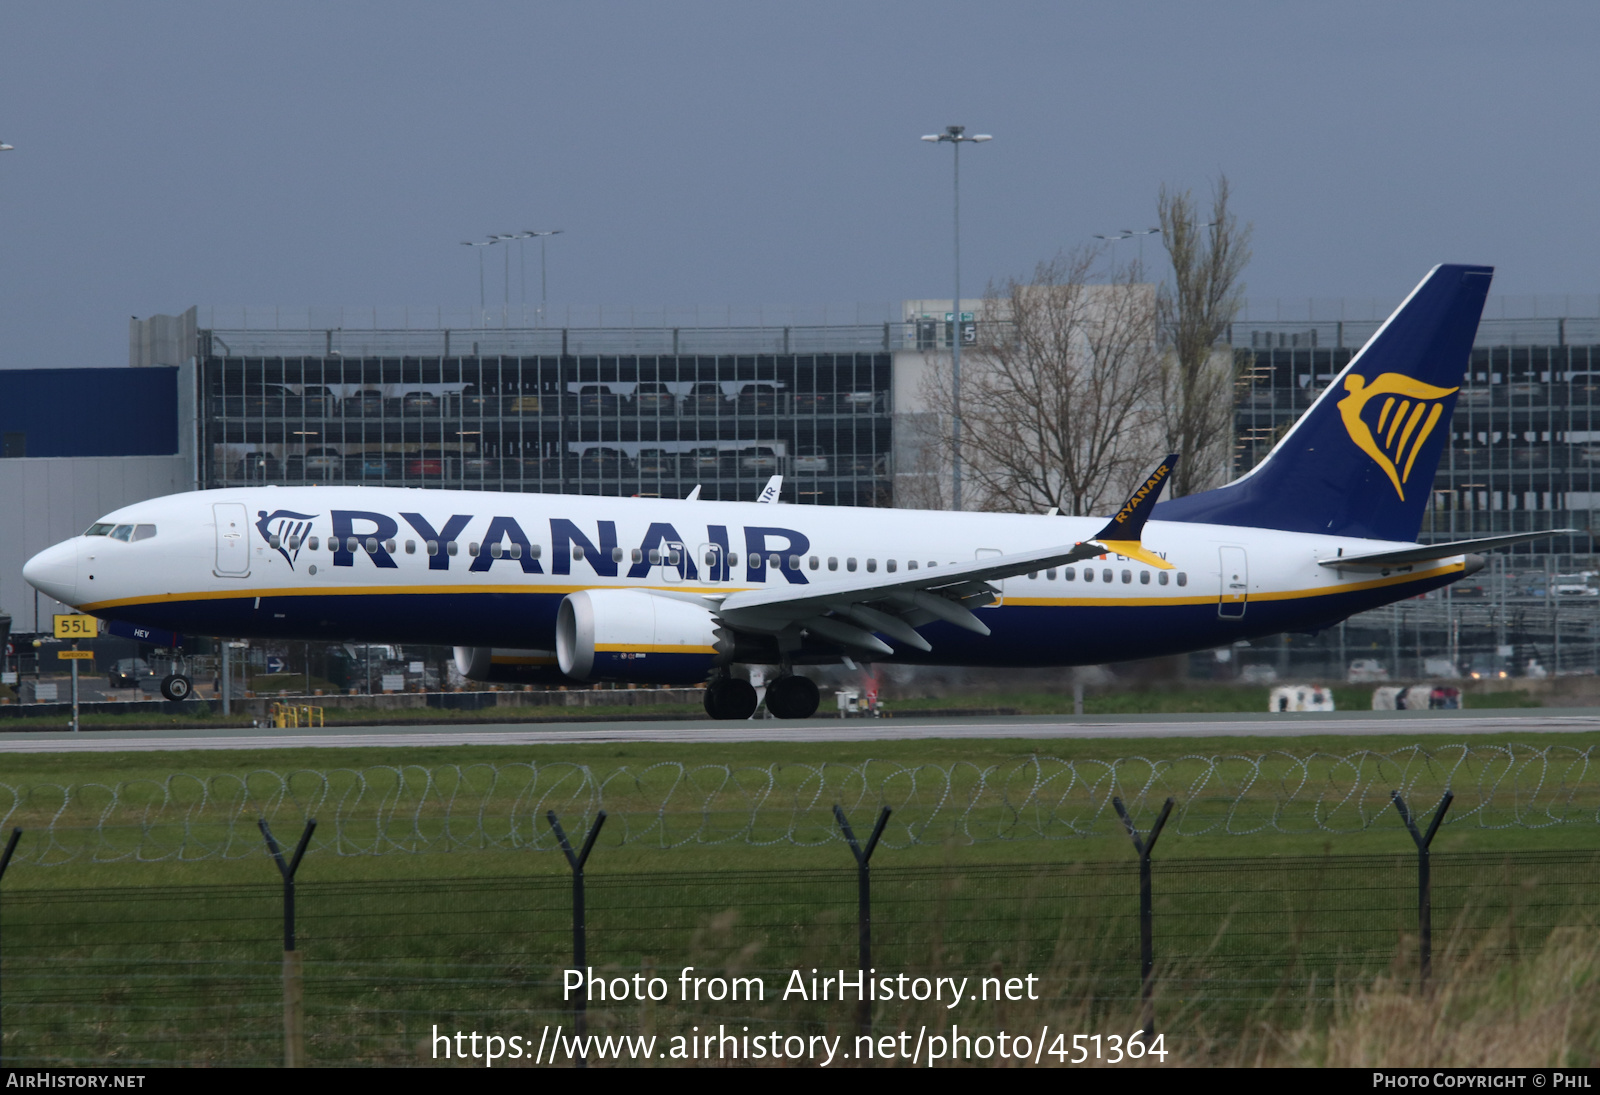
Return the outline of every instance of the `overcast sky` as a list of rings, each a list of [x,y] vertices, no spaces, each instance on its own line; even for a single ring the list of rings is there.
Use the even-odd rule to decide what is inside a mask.
[[[549,249],[552,305],[795,305],[950,296],[951,153],[916,138],[953,122],[996,138],[963,154],[963,270],[971,293],[1103,232],[1151,225],[1161,184],[1204,192],[1221,171],[1233,182],[1236,212],[1255,226],[1249,296],[1399,298],[1437,261],[1496,264],[1498,294],[1585,294],[1591,314],[1600,290],[1600,144],[1594,137],[1600,98],[1600,5],[1585,3],[1096,4],[776,3],[79,3],[12,0],[0,7],[0,138],[16,147],[0,157],[0,367],[125,365],[128,317],[199,306],[475,306],[479,292],[477,256],[459,241],[505,230],[564,228]],[[492,264],[488,296],[504,292]]]

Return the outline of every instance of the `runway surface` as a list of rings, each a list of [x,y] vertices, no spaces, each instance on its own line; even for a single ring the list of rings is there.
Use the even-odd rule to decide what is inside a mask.
[[[749,742],[852,742],[921,739],[1110,739],[1412,735],[1446,736],[1600,732],[1600,709],[1566,709],[1561,712],[1487,711],[1303,715],[1043,716],[920,719],[814,719],[799,723],[770,720],[737,723],[689,721],[590,723],[495,724],[464,726],[383,726],[288,730],[119,731],[0,734],[0,753],[46,753],[374,747],[378,748],[483,745],[515,746],[631,742],[704,743]]]

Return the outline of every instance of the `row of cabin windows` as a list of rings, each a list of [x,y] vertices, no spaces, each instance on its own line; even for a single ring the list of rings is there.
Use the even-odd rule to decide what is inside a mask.
[[[1099,580],[1105,583],[1113,583],[1118,575],[1112,568],[1104,568],[1099,571],[1100,576]],[[1061,572],[1062,580],[1073,581],[1077,578],[1076,567],[1066,567]],[[1120,581],[1126,585],[1134,582],[1134,572],[1124,568],[1120,573]],[[1095,582],[1097,572],[1091,567],[1084,567],[1082,577],[1085,582]],[[1140,570],[1138,574],[1138,583],[1145,585],[1151,584],[1151,570]],[[1171,577],[1169,571],[1158,571],[1157,576],[1157,584],[1164,586],[1169,584]],[[1187,573],[1179,571],[1176,575],[1176,586],[1183,587],[1187,585]],[[1053,568],[1044,572],[1046,580],[1056,580],[1058,571]],[[1037,580],[1039,576],[1038,572],[1032,572],[1027,575],[1030,580]]]
[[[751,555],[749,566],[800,571],[803,566],[813,571],[821,570],[822,560],[816,555],[803,560],[799,555],[782,556],[775,553],[764,557]],[[636,548],[626,555],[635,565],[648,559],[650,565],[680,565],[681,557],[678,549],[642,551]],[[381,548],[391,554],[397,550],[396,541],[351,536],[346,538],[344,550],[353,553],[361,549],[374,555]],[[523,552],[522,544],[489,545],[489,554],[494,558],[521,559]],[[442,549],[449,556],[459,555],[459,543],[428,540],[423,545],[427,555],[436,557]],[[272,547],[286,546],[291,551],[301,547],[301,538],[292,536],[285,541],[274,535],[270,542]],[[1111,567],[1100,570],[1100,582],[1109,583],[1116,581],[1116,573]],[[1067,567],[1059,572],[1064,581],[1077,580],[1077,568]],[[858,571],[858,559],[848,556],[844,561],[846,572]],[[573,560],[584,560],[586,550],[579,544],[571,548]],[[625,559],[624,549],[618,547],[611,550],[612,561],[620,563]],[[1132,584],[1134,571],[1124,568],[1120,573],[1122,584]],[[1093,568],[1085,567],[1082,574],[1084,582],[1094,582],[1097,574]],[[1151,571],[1140,570],[1137,582],[1146,585],[1151,584]],[[482,551],[480,543],[469,542],[468,555],[476,558]],[[313,535],[305,542],[310,551],[320,550],[319,538]],[[870,574],[878,570],[878,559],[868,558],[864,569]],[[728,567],[739,566],[739,554],[731,551],[726,557]],[[416,554],[418,543],[413,540],[405,540],[405,554]],[[329,552],[340,551],[338,538],[329,537],[326,542]],[[1169,571],[1157,572],[1157,585],[1169,585]],[[840,560],[836,557],[827,557],[827,570],[838,571]],[[541,545],[534,544],[529,547],[529,558],[541,558]],[[718,561],[717,553],[708,552],[704,560],[707,566],[714,567]],[[898,562],[892,559],[885,561],[884,569],[891,573],[897,572]],[[1187,573],[1176,572],[1176,585],[1187,586]],[[1053,568],[1044,572],[1046,580],[1056,580],[1059,571]],[[906,565],[908,570],[919,570],[919,562],[911,559]],[[1027,575],[1030,580],[1038,580],[1038,571]],[[937,567],[936,561],[927,561],[927,568]]]

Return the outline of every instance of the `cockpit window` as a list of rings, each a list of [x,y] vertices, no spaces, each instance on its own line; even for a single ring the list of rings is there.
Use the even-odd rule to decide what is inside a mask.
[[[131,540],[136,541],[152,538],[156,535],[157,530],[155,524],[137,524],[134,529]]]
[[[117,525],[110,534],[112,539],[126,542],[130,540],[134,526],[130,525]]]
[[[83,534],[86,536],[104,536],[108,535],[112,532],[114,525],[110,523],[95,523]]]

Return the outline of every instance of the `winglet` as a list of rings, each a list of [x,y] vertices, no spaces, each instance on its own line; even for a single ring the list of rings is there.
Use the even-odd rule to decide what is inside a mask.
[[[1114,553],[1139,560],[1160,569],[1171,569],[1171,564],[1159,556],[1145,550],[1140,543],[1143,528],[1179,458],[1178,453],[1168,455],[1135,491],[1108,524],[1092,539]]]

